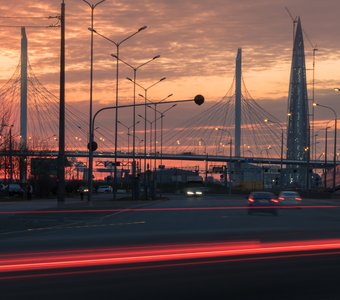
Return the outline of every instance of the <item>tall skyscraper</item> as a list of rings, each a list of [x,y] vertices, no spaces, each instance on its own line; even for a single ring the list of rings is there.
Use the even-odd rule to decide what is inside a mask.
[[[288,102],[288,121],[287,144],[287,159],[306,161],[308,161],[310,156],[310,151],[309,114],[307,88],[304,46],[303,34],[300,17],[298,19],[297,25],[295,33],[293,51],[290,79]],[[306,167],[292,166],[288,166],[289,172],[288,184],[293,184],[305,186],[306,182]]]

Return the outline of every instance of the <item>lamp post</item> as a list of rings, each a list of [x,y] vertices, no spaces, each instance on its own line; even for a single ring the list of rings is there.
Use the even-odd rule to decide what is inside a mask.
[[[160,58],[160,55],[157,55],[141,64],[137,66],[133,66],[115,55],[116,54],[111,54],[112,57],[119,60],[120,61],[133,70],[133,103],[135,106],[136,102],[136,87],[137,71],[142,67],[146,65],[156,59]],[[133,127],[133,156],[132,169],[133,183],[132,196],[133,200],[135,200],[137,195],[137,189],[135,181],[136,179],[136,168],[135,155],[136,147],[135,143],[136,137],[136,129],[134,125]],[[137,123],[136,122],[136,110],[134,105],[133,110],[133,124]]]
[[[280,163],[280,187],[282,187],[283,182],[282,182],[283,177],[282,173],[283,169],[283,152],[284,134],[284,129],[280,123],[278,122],[273,121],[267,118],[263,120],[266,123],[270,123],[275,124],[279,126],[281,131],[281,140]],[[289,112],[288,116],[292,115]]]
[[[265,151],[266,151],[267,157],[268,159],[269,157],[269,152],[267,152],[273,148],[270,146],[269,146],[265,148],[260,151],[260,155],[262,158],[262,152]]]
[[[254,158],[254,154],[252,150],[248,149],[245,151],[251,153],[252,157],[253,158]]]
[[[154,161],[155,181],[156,179],[157,161],[157,140],[156,142],[157,136],[157,120],[161,118],[159,118],[157,119],[157,104],[147,99],[148,101],[153,103],[154,104],[154,108],[153,108],[150,106],[147,107],[154,109],[154,152],[155,154]],[[158,102],[160,102],[164,101],[173,95],[174,94],[170,94],[164,98],[163,99]],[[162,123],[162,120],[161,121]]]
[[[230,141],[232,141],[232,137],[231,133],[227,130],[223,128],[217,127],[216,126],[214,130],[216,131],[220,131],[225,132],[229,135]],[[230,150],[231,152],[232,143],[228,143],[230,146]]]
[[[115,41],[99,33],[93,27],[89,28],[90,31],[95,33],[98,35],[116,46],[116,56],[115,54],[116,60],[116,100],[115,107],[116,105],[115,114],[115,143],[114,150],[115,154],[114,161],[114,193],[113,191],[114,196],[114,200],[116,200],[117,186],[117,157],[118,135],[118,111],[119,107],[118,104],[119,82],[119,54],[120,46],[125,42],[140,32],[146,29],[147,27],[148,26],[143,26],[136,31],[125,38],[118,42]],[[90,143],[91,145],[91,140]]]
[[[324,161],[325,165],[324,172],[324,187],[326,190],[327,186],[327,167],[326,169],[327,161],[327,154],[328,148],[327,150],[328,142],[328,129],[332,128],[328,126],[326,126],[325,131],[325,156]]]
[[[12,132],[12,128],[14,127],[13,123],[12,125],[3,124],[4,127],[9,127],[9,160],[10,170],[9,175],[10,179],[9,183],[12,183],[13,181],[13,154]]]
[[[200,138],[198,142],[199,146],[202,146],[202,142],[203,142],[205,149],[204,154],[208,153],[207,152],[207,147],[204,139],[202,138]]]
[[[145,141],[142,139],[141,139],[137,136],[134,137],[138,140],[138,152],[140,153],[142,152],[142,148],[141,144]],[[140,172],[141,170],[141,157],[139,160],[139,171],[137,167],[136,168],[137,172]]]
[[[176,140],[176,148],[175,153],[178,154],[178,146],[181,145],[181,144],[180,140]]]
[[[90,85],[89,116],[89,143],[88,148],[92,147],[92,145],[93,139],[91,142],[92,123],[93,101],[93,50],[94,46],[93,39],[93,31],[91,31],[91,39],[90,46],[91,50],[90,57]],[[90,7],[91,11],[91,28],[95,27],[94,26],[94,11],[97,6],[106,1],[102,0],[94,4],[92,4],[86,0],[82,1],[87,4]],[[92,166],[93,156],[90,156],[90,149],[89,151],[89,166]],[[88,193],[88,201],[91,201],[91,197],[92,193]],[[88,184],[88,189],[92,189],[92,185]],[[88,179],[88,183],[90,183],[89,177]]]
[[[92,128],[91,137],[93,141],[94,139],[94,132],[93,127],[94,129],[95,120],[99,113],[100,113],[107,110],[114,110],[124,108],[130,108],[134,106],[145,106],[144,102],[143,104],[134,104],[115,106],[105,107],[97,111],[94,115],[92,119]],[[156,104],[168,104],[181,103],[194,102],[198,105],[202,105],[204,102],[204,97],[201,95],[196,95],[194,99],[183,100],[167,101],[160,103],[160,102]],[[93,155],[94,150],[91,146],[90,151],[90,155]],[[90,177],[92,181],[92,173],[89,173],[89,177]],[[89,168],[90,171],[94,168]]]
[[[155,114],[155,118],[154,121],[155,125],[155,129],[154,140],[155,138],[154,151],[155,154],[154,159],[154,183],[155,191],[157,191],[157,179],[158,181],[157,174],[157,151],[156,144],[157,146],[156,136],[157,128],[156,124],[159,119],[161,120],[161,142],[160,149],[161,147],[160,154],[160,166],[164,167],[163,166],[163,119],[165,115],[165,113],[176,106],[178,104],[174,104],[166,110],[162,111],[157,110],[157,104],[153,103],[155,104],[155,108],[149,105],[148,107],[154,110]],[[172,96],[172,94],[171,94],[159,101],[159,103],[160,103]],[[156,113],[160,113],[160,117],[158,119]],[[160,181],[162,181],[162,179],[160,176]]]
[[[147,139],[146,135],[147,129],[147,121],[146,123],[147,117],[147,93],[149,89],[150,89],[159,83],[166,79],[166,77],[164,77],[152,84],[146,88],[139,84],[135,81],[128,77],[127,78],[127,79],[139,87],[144,90],[144,104],[145,108],[144,109],[144,121],[145,119],[144,126],[144,173],[146,170],[146,147]]]
[[[314,102],[313,105],[313,106],[317,106],[325,108],[331,110],[334,115],[334,142],[333,161],[333,188],[332,186],[333,192],[335,192],[336,186],[336,168],[337,164],[336,157],[337,137],[337,115],[336,111],[332,108],[328,106],[322,105]]]
[[[233,193],[232,192],[232,172],[231,168],[232,152],[232,146],[233,142],[232,141],[232,137],[230,137],[230,141],[228,143],[230,147],[229,152],[229,163],[228,167],[229,179],[229,194]]]
[[[149,142],[149,152],[150,156],[149,169],[151,169],[151,161],[152,145],[152,129],[153,121],[150,121],[146,119],[142,115],[138,114],[138,118],[139,117],[145,121],[145,122],[149,123],[150,127]]]
[[[58,204],[64,203],[65,199],[65,143],[65,43],[66,45],[65,36],[65,13],[66,5],[64,0],[62,0],[61,4],[60,25],[60,75],[59,80],[60,84],[59,89],[59,137],[58,141],[59,143],[58,147],[57,170],[58,194],[57,200]]]
[[[316,134],[313,134],[313,147],[312,151],[314,159],[315,160],[316,160],[317,150],[316,146],[318,143],[317,141],[318,133],[314,133]]]
[[[131,128],[135,128],[136,125],[140,123],[140,121],[135,122],[133,125],[129,126],[126,125],[120,121],[118,121],[119,124],[123,126],[123,127],[127,129],[128,143],[128,153],[130,153],[130,130]],[[129,159],[128,157],[128,161],[129,163]]]
[[[156,125],[158,120],[160,119],[161,121],[161,146],[160,144],[161,152],[160,150],[161,156],[161,160],[160,164],[162,165],[163,153],[163,119],[165,115],[166,111],[167,112],[176,106],[178,105],[176,104],[173,105],[164,111],[160,111],[156,109],[157,105],[155,105],[155,108],[149,105],[147,106],[152,109],[153,109],[155,113],[159,113],[161,117],[157,118],[156,115],[154,120],[155,126],[155,138],[155,145],[154,149],[155,155],[155,163],[154,161],[155,167],[155,171],[157,167],[156,159],[156,155],[157,151],[156,146],[156,135],[157,127]],[[171,94],[169,95],[158,102],[161,102],[167,99],[173,95]],[[150,100],[147,101],[151,102]]]

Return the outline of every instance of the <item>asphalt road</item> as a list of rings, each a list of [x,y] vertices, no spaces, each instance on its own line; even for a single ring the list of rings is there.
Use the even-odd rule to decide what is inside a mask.
[[[304,200],[303,209],[280,209],[278,217],[265,213],[247,215],[246,201],[243,197],[205,196],[201,198],[188,199],[179,195],[172,195],[169,200],[153,202],[134,203],[125,207],[121,206],[81,207],[77,211],[61,209],[50,212],[51,208],[44,208],[43,213],[20,213],[17,206],[14,214],[0,214],[0,260],[12,266],[29,257],[32,265],[47,253],[55,260],[65,263],[65,253],[73,253],[78,260],[86,260],[85,265],[59,265],[43,270],[6,270],[0,271],[1,292],[5,299],[33,299],[39,296],[59,298],[68,294],[72,299],[105,298],[128,299],[181,298],[202,297],[206,299],[214,299],[221,295],[232,295],[234,299],[339,299],[340,295],[337,280],[340,269],[340,241],[340,214],[340,203],[336,200]],[[301,248],[301,241],[316,241],[320,244],[335,243],[334,249],[320,247],[313,249],[315,242],[308,242],[308,248]],[[114,262],[112,253],[121,248],[114,258],[125,259],[128,254],[130,260]],[[90,264],[99,257],[107,259],[109,263]],[[238,253],[241,246],[249,252]],[[285,240],[295,245],[290,245],[282,244]],[[264,252],[261,245],[267,245]]]
[[[83,210],[77,210],[57,213],[12,215],[0,215],[0,238],[2,242],[2,251],[15,251],[22,248],[23,244],[25,250],[86,247],[99,246],[165,243],[174,242],[259,239],[264,240],[284,240],[314,238],[326,238],[337,237],[340,230],[340,207],[333,207],[338,205],[338,200],[304,200],[304,205],[302,209],[280,209],[278,218],[266,213],[259,213],[249,216],[247,214],[246,199],[239,197],[235,199],[228,199],[222,196],[206,196],[202,198],[187,199],[181,196],[171,196],[170,200],[135,204],[136,210],[129,210],[130,206],[112,206],[98,207],[94,205]]]

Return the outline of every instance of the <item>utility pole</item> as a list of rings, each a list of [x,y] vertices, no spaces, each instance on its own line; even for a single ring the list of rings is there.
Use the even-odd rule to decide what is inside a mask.
[[[60,63],[60,92],[59,115],[59,147],[57,165],[58,193],[58,203],[63,203],[65,199],[65,170],[64,172],[65,164],[65,4],[64,0],[62,0],[61,7],[61,13],[60,20],[61,28]]]
[[[324,164],[325,162],[324,175],[324,188],[327,189],[327,170],[328,172],[327,167],[327,154],[328,148],[327,150],[328,142],[328,129],[331,127],[326,126],[325,131],[325,157]]]
[[[28,43],[26,34],[25,27],[21,27],[21,77],[20,100],[20,150],[23,154],[27,152],[27,104],[28,82]],[[26,156],[24,155],[20,157],[19,170],[20,168],[20,182],[24,185],[26,184],[27,172],[27,167]]]
[[[10,141],[9,142],[9,147],[10,155],[9,159],[10,169],[10,179],[9,183],[13,183],[13,153],[12,136],[12,129],[13,125],[10,125],[9,134]]]

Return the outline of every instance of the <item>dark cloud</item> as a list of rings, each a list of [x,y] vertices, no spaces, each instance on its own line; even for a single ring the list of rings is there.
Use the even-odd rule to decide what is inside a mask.
[[[166,75],[168,82],[163,89],[156,90],[159,94],[172,92],[180,98],[195,94],[197,87],[207,92],[207,99],[216,100],[226,92],[233,78],[235,57],[238,46],[244,48],[243,67],[246,79],[249,72],[273,72],[274,76],[279,69],[286,72],[284,81],[278,78],[275,86],[269,84],[265,90],[257,91],[253,88],[250,92],[263,93],[261,104],[279,118],[286,113],[286,99],[283,95],[288,89],[292,39],[292,21],[284,8],[288,6],[294,16],[301,15],[304,29],[312,43],[318,47],[317,65],[327,60],[338,60],[340,55],[340,41],[336,38],[340,21],[338,14],[340,3],[335,0],[280,0],[276,1],[268,0],[209,0],[189,1],[169,0],[112,1],[108,0],[95,9],[95,29],[117,42],[144,25],[149,28],[121,46],[121,57],[135,66],[159,53],[162,57],[139,71],[138,81],[147,85]],[[90,8],[80,0],[66,0],[67,18],[67,93],[71,102],[87,99],[89,87],[90,32],[86,29],[90,26]],[[59,63],[59,28],[28,28],[30,62],[38,78],[53,92],[58,93]],[[45,18],[0,19],[1,25],[50,25],[53,20],[46,17],[58,15],[60,7],[60,0],[30,1],[18,0],[4,2],[0,7],[0,16],[44,17]],[[95,35],[95,85],[96,101],[103,103],[114,98],[115,65],[110,53],[114,53],[115,49],[111,44]],[[1,45],[1,55],[14,61],[20,57],[20,29],[2,27],[0,31]],[[328,86],[336,84],[337,78],[319,78],[317,82],[318,100],[327,103],[332,96]],[[122,100],[127,101],[131,99],[131,85],[123,79],[132,75],[131,70],[122,65],[120,71]],[[212,87],[216,78],[220,78],[223,85],[220,96]],[[307,65],[311,66],[311,46],[306,39]],[[184,106],[180,113],[173,116],[176,120],[192,110]],[[257,78],[252,76],[249,83],[256,87]],[[277,98],[274,103],[268,97]]]

